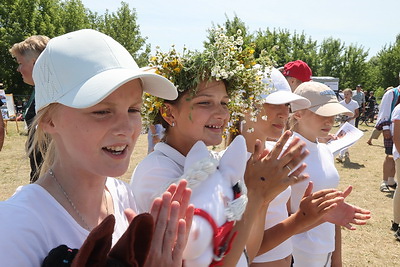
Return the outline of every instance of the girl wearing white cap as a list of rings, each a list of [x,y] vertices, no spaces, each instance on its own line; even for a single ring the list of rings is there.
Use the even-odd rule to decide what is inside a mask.
[[[309,174],[310,178],[305,181],[292,186],[291,201],[291,213],[295,213],[299,208],[300,202],[308,184],[307,181],[312,181],[314,186],[313,191],[329,188],[337,188],[339,181],[339,175],[334,165],[334,160],[333,155],[326,144],[318,142],[318,138],[323,138],[327,136],[333,125],[335,116],[343,113],[353,115],[351,111],[339,104],[334,92],[324,84],[316,82],[305,82],[296,89],[295,93],[306,98],[311,102],[311,106],[305,109],[294,102],[291,106],[293,113],[292,118],[292,129],[294,132],[294,136],[297,136],[306,143],[310,154],[305,160],[307,167],[305,171]],[[320,267],[321,266],[341,266],[341,241],[340,226],[329,222],[325,222],[303,233],[298,234],[292,237],[293,248],[294,266]],[[350,191],[350,187],[345,191]]]
[[[343,202],[342,193],[334,189],[325,189],[311,194],[312,185],[309,185],[308,189],[304,196],[299,210],[288,218],[288,210],[287,206],[291,192],[290,186],[269,203],[266,216],[264,238],[257,256],[251,266],[264,267],[268,266],[287,267],[291,265],[292,244],[289,238],[293,235],[302,232],[323,221],[329,218],[323,216],[336,207],[338,202]],[[305,98],[292,93],[288,84],[282,73],[273,68],[265,73],[263,81],[269,89],[269,93],[261,96],[263,104],[256,121],[252,121],[247,117],[241,125],[241,132],[245,138],[249,148],[258,140],[266,141],[265,146],[269,149],[273,147],[285,128],[289,115],[290,104],[295,103],[299,106],[305,108],[310,107],[310,101]],[[348,215],[348,221],[354,218],[363,219],[362,210],[354,209]]]
[[[184,258],[186,266],[212,266],[219,264],[225,266],[248,266],[258,249],[265,218],[260,218],[256,215],[263,210],[269,201],[290,184],[296,182],[294,175],[298,175],[300,170],[289,177],[287,165],[296,166],[306,155],[297,139],[291,144],[290,152],[277,159],[285,142],[289,136],[287,132],[268,156],[260,155],[259,143],[253,155],[247,164],[246,148],[243,138],[238,138],[236,143],[229,147],[223,155],[205,149],[206,146],[216,146],[221,143],[224,130],[230,118],[230,110],[233,117],[257,99],[250,97],[242,97],[256,94],[265,88],[256,74],[260,71],[253,66],[250,52],[241,48],[240,35],[233,40],[218,30],[215,34],[215,43],[210,45],[203,53],[186,52],[183,56],[179,56],[175,50],[165,53],[158,52],[153,59],[158,72],[168,77],[177,85],[179,93],[178,99],[174,101],[162,101],[152,98],[144,101],[147,106],[149,120],[154,123],[154,115],[159,117],[166,129],[164,141],[156,145],[154,152],[150,153],[137,167],[132,177],[131,183],[140,210],[148,210],[153,198],[171,183],[183,178],[187,180],[193,191],[191,202],[195,203],[196,209],[187,247],[184,253]],[[227,175],[224,171],[226,165],[242,170]],[[248,260],[243,252],[248,243]],[[231,149],[243,152],[230,154]],[[254,240],[249,241],[250,231]],[[243,175],[248,189],[243,184]]]
[[[59,266],[71,263],[71,250],[80,248],[90,232],[104,220],[114,216],[115,220],[112,243],[115,244],[127,228],[136,208],[132,192],[126,184],[111,177],[120,176],[126,172],[134,146],[142,127],[140,115],[143,91],[169,99],[174,99],[177,95],[176,88],[164,77],[151,73],[147,73],[139,68],[127,50],[110,37],[92,30],[82,30],[63,35],[52,39],[36,62],[33,72],[33,77],[36,87],[36,107],[37,115],[33,127],[37,127],[31,149],[38,144],[45,155],[40,177],[36,183],[18,188],[17,192],[9,199],[0,203],[0,261],[2,266],[41,266],[49,251],[63,244],[70,248],[65,250],[66,256],[52,266]],[[152,211],[156,226],[147,261],[145,266],[181,266],[181,256],[185,245],[186,227],[190,227],[193,210],[187,203],[190,196],[190,190],[186,189],[185,184],[173,187],[159,199],[155,200]],[[126,209],[129,219],[124,215]],[[133,262],[122,262],[127,265]],[[165,239],[164,243],[158,241]],[[179,199],[181,204],[174,199]]]

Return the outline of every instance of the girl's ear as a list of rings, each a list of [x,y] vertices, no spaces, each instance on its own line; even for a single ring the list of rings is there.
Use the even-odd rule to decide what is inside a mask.
[[[44,132],[51,134],[55,132],[55,126],[51,117],[50,116],[46,116],[39,123]]]
[[[172,105],[168,103],[164,103],[164,104],[160,109],[161,115],[166,122],[171,126],[173,127],[175,124],[175,115],[174,117],[175,111],[175,107]]]
[[[294,112],[292,116],[295,118],[293,119],[300,120],[303,116],[304,111],[303,110],[299,110],[299,111]]]

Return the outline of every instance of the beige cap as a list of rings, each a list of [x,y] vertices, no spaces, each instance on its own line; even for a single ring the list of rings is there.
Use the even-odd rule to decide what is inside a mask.
[[[335,92],[323,83],[315,82],[311,81],[309,82],[305,82],[298,86],[294,92],[294,93],[304,97],[308,99],[311,103],[311,105],[308,109],[318,115],[327,117],[332,116],[338,115],[343,113],[348,116],[353,116],[353,113],[338,102]],[[295,103],[291,103],[291,108],[293,112],[304,108]]]

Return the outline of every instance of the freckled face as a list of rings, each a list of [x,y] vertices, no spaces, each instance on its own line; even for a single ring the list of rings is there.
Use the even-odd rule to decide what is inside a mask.
[[[52,135],[59,153],[60,160],[67,161],[69,165],[102,176],[119,176],[125,173],[129,165],[131,154],[141,130],[141,118],[140,111],[142,103],[142,87],[137,79],[124,84],[98,104],[90,108],[80,109],[73,108],[61,105],[52,117],[53,126],[55,131]]]
[[[204,142],[207,146],[216,145],[222,143],[222,136],[230,116],[227,105],[229,100],[224,83],[219,81],[213,81],[209,82],[202,82],[199,86],[197,93],[194,97],[190,98],[189,94],[182,96],[178,103],[169,107],[173,116],[175,126],[170,128],[167,135],[167,143],[185,155],[196,142],[200,140]]]

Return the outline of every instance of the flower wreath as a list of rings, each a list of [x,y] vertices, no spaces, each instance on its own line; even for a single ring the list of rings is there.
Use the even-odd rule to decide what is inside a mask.
[[[226,36],[226,30],[222,28],[214,29],[210,31],[214,38],[214,42],[208,44],[203,52],[194,51],[190,51],[184,48],[182,54],[178,53],[173,45],[169,52],[163,53],[157,48],[155,56],[151,56],[149,66],[155,68],[155,72],[169,79],[177,88],[180,93],[189,90],[191,96],[195,95],[200,82],[204,80],[211,80],[224,81],[228,95],[230,99],[228,106],[231,113],[231,122],[237,121],[243,114],[243,112],[262,103],[261,99],[257,96],[267,93],[265,83],[262,82],[262,75],[267,67],[265,63],[270,63],[269,59],[263,58],[259,61],[264,65],[257,64],[254,55],[254,44],[247,47],[243,47],[243,38],[240,28],[234,36]],[[156,123],[156,118],[160,108],[165,103],[163,99],[145,93],[144,98],[142,111],[144,123],[148,125]],[[252,109],[252,115],[256,116],[258,109]],[[232,126],[230,131],[236,131]]]

